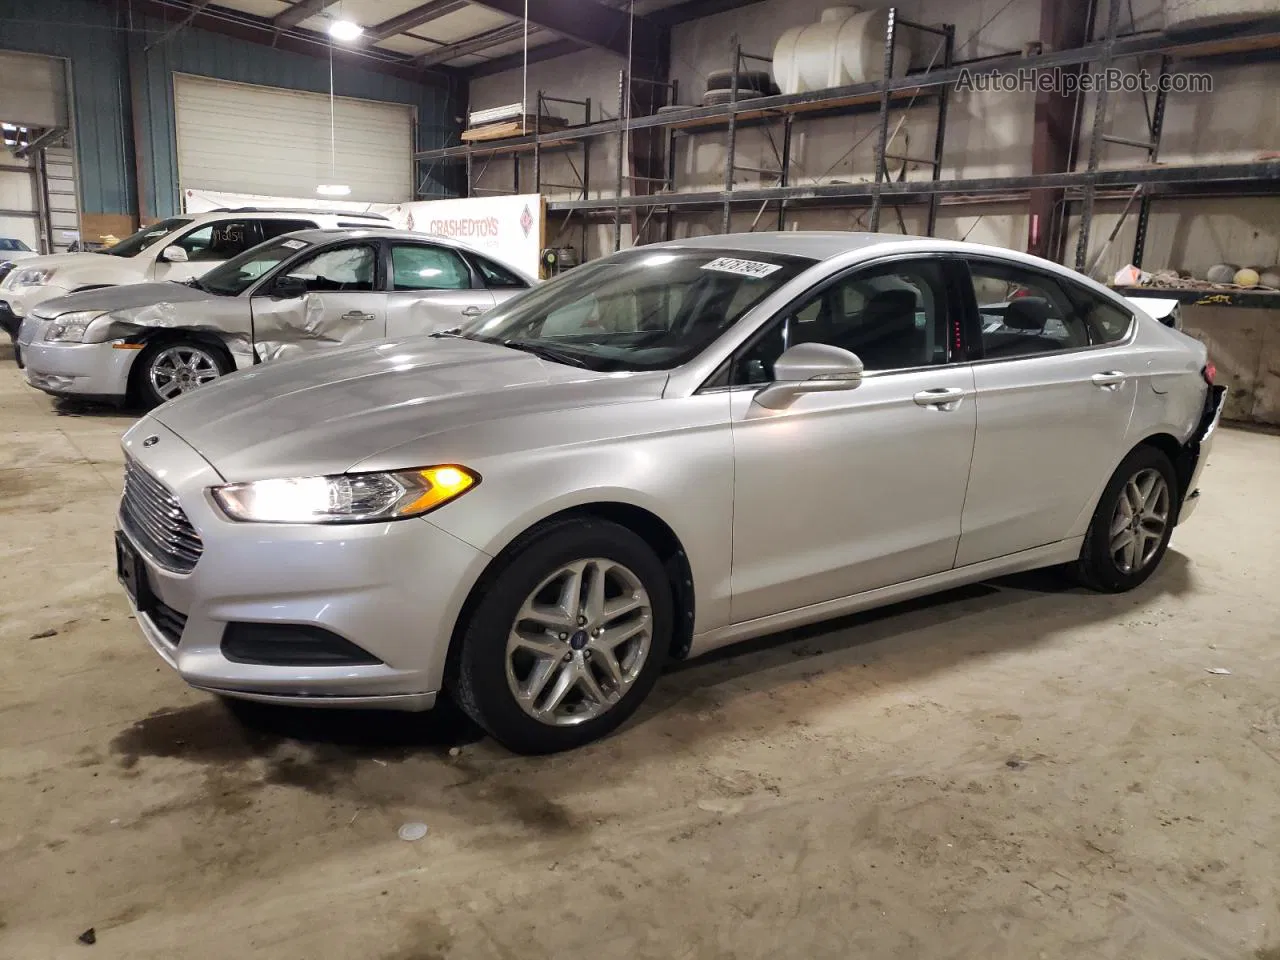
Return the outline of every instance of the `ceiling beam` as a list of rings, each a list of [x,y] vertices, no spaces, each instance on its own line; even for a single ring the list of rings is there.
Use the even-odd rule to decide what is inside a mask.
[[[464,68],[468,80],[489,76],[515,69],[521,68],[524,63],[524,55],[522,51],[496,57],[488,61]],[[562,38],[530,48],[528,52],[528,62],[532,64],[579,52],[587,48],[577,41]]]
[[[448,15],[469,6],[469,0],[427,0],[429,1],[404,13],[367,28],[365,35],[371,42],[377,42]]]
[[[762,0],[687,0],[689,1],[655,11],[646,16],[656,24],[668,27],[730,11],[762,2]]]
[[[457,58],[474,54],[501,44],[520,39],[524,34],[523,23],[505,25],[461,41],[441,46],[417,57],[415,62],[422,67],[429,67],[443,64]]]
[[[632,19],[627,12],[592,0],[473,0],[474,4],[522,21],[525,15],[526,2],[530,23],[544,28],[563,37],[625,57],[629,54],[637,61],[652,62],[660,59],[664,29],[648,19],[636,15],[632,33]]]
[[[322,12],[328,7],[334,4],[338,0],[297,0],[292,6],[273,17],[271,21],[273,26],[280,30],[295,27],[303,21],[316,14]]]
[[[269,19],[226,9],[213,4],[192,11],[193,3],[161,0],[101,0],[105,6],[115,7],[122,15],[145,16],[160,21],[161,27],[174,23],[177,18],[190,17],[188,26],[249,42],[322,59],[329,58],[330,40],[326,35],[299,28],[281,30]],[[427,74],[407,56],[379,49],[367,52],[337,43],[332,48],[335,60],[372,71],[395,76],[413,82],[455,82],[462,74],[449,68],[437,67]]]

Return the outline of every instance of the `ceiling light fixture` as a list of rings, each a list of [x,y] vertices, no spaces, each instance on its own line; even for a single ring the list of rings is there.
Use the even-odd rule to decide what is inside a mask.
[[[352,21],[344,19],[331,20],[327,31],[332,38],[341,42],[353,42],[363,34],[364,28],[360,25]]]
[[[350,186],[343,184],[322,184],[317,186],[316,191],[318,195],[330,197],[342,197],[350,195],[351,191]]]

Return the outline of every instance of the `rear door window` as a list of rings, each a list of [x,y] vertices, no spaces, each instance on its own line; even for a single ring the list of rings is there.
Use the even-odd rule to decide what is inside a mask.
[[[432,245],[393,243],[391,247],[392,275],[392,289],[396,291],[435,290],[464,290],[473,287],[470,270],[460,256],[453,251]]]
[[[979,314],[983,354],[986,359],[1013,359],[1089,346],[1095,340],[1085,319],[1060,282],[1054,277],[1016,265],[991,261],[969,261],[969,267]]]

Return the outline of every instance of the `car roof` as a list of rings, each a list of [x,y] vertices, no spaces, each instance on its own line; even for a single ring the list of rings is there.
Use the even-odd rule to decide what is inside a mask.
[[[350,238],[361,238],[369,236],[375,236],[380,238],[425,241],[460,249],[471,249],[447,237],[406,230],[390,229],[371,224],[369,227],[315,228],[305,229],[291,232],[287,236],[315,244]]]
[[[788,231],[732,234],[697,237],[656,244],[645,248],[664,247],[727,250],[757,253],[800,256],[815,260],[824,260],[843,254],[879,245],[909,241],[926,241],[930,238],[863,232]]]
[[[293,218],[299,216],[319,217],[352,218],[368,220],[372,222],[383,223],[389,222],[389,217],[379,213],[328,209],[271,207],[255,207],[247,206],[233,208],[225,207],[187,215],[192,217],[223,216],[230,214],[248,214],[268,218]]]

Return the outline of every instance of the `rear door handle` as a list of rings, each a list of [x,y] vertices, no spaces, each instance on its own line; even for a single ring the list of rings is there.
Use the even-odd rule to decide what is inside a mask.
[[[955,386],[950,388],[935,388],[919,392],[914,395],[914,401],[918,406],[929,407],[944,410],[954,410],[965,395],[966,391]]]
[[[478,306],[471,305],[465,308],[461,312],[462,315],[468,317],[474,317],[478,316],[482,313],[482,309]]]
[[[371,321],[375,319],[374,315],[355,310],[342,314],[342,318],[346,320],[363,322],[367,321]]]
[[[1114,390],[1127,381],[1128,375],[1122,372],[1116,371],[1107,371],[1096,374],[1091,377],[1091,382],[1100,388],[1110,390]]]

